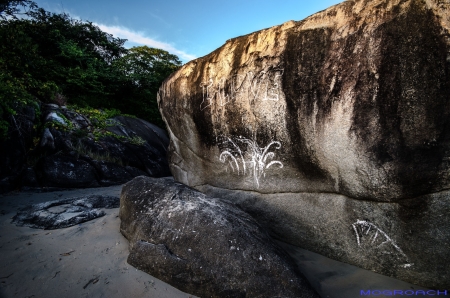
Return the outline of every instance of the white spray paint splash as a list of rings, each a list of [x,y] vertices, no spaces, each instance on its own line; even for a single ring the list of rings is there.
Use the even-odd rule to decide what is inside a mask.
[[[223,163],[228,163],[227,167],[229,167],[239,175],[252,175],[257,189],[260,185],[260,180],[262,176],[265,176],[266,170],[270,168],[274,165],[278,165],[280,168],[284,168],[282,162],[277,160],[273,160],[275,156],[275,152],[269,150],[273,149],[277,150],[281,148],[281,143],[277,141],[272,141],[264,147],[259,146],[256,141],[244,138],[237,138],[233,140],[230,138],[225,138],[225,141],[221,144],[225,149],[220,153],[219,160]]]
[[[402,257],[402,259],[407,261],[407,263],[399,266],[406,268],[410,268],[415,264],[409,263],[408,257],[396,243],[393,239],[389,237],[386,233],[373,223],[363,220],[358,220],[351,225],[355,233],[357,243],[359,247],[369,246],[381,249],[388,247],[393,247],[396,252]],[[363,244],[363,238],[367,239]]]

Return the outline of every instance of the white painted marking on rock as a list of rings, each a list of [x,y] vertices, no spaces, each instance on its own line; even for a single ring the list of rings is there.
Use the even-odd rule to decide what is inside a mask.
[[[408,261],[409,260],[407,256],[391,237],[389,237],[386,233],[373,223],[363,220],[358,220],[352,224],[353,230],[354,230],[358,246],[358,247],[362,247],[362,242],[361,240],[364,235],[368,235],[371,230],[374,234],[373,236],[369,236],[370,244],[373,247],[379,234],[383,237],[383,238],[381,243],[375,246],[377,248],[390,244],[398,253]],[[406,263],[408,264],[401,265],[401,267],[408,268],[412,266],[412,263]],[[390,254],[388,251],[386,254]]]
[[[273,151],[269,151],[272,146],[276,150],[281,149],[281,143],[273,140],[265,147],[260,147],[256,141],[244,138],[236,138],[234,141],[230,138],[226,137],[224,142],[219,145],[225,147],[218,159],[223,163],[229,162],[233,172],[236,169],[238,175],[242,174],[247,175],[247,163],[251,170],[248,174],[253,176],[256,187],[259,188],[261,176],[265,177],[266,175],[265,171],[274,165],[278,165],[280,169],[283,168],[283,162],[276,160],[269,161],[275,157],[275,153]],[[235,143],[240,143],[240,146],[239,146]]]

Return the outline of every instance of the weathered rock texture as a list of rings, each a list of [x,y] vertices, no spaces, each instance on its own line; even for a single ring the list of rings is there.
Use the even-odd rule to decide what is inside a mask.
[[[20,226],[28,226],[33,228],[48,229],[54,229],[65,228],[91,220],[105,215],[105,213],[102,209],[118,208],[120,203],[119,198],[115,197],[99,195],[89,195],[91,196],[64,199],[47,202],[28,206],[20,210],[13,218],[12,222]]]
[[[273,241],[254,219],[231,203],[207,196],[184,185],[175,182],[170,178],[162,178],[158,179],[140,176],[124,185],[121,195],[120,206],[121,232],[130,241],[130,252],[128,263],[186,292],[204,297],[319,297],[303,277],[298,274],[292,260]]]
[[[450,188],[449,164],[450,156],[450,3],[436,0],[347,1],[311,16],[300,22],[291,22],[226,41],[225,45],[205,57],[189,62],[165,81],[159,92],[159,106],[170,132],[170,166],[175,179],[196,188],[218,194],[230,190],[241,190],[248,195],[244,206],[283,239],[337,259],[416,283],[430,286],[449,285],[450,241],[448,203],[448,194],[440,192]],[[376,231],[375,226],[386,233],[399,255],[373,255],[372,250],[364,248],[357,233]],[[324,218],[319,221],[305,217]]]

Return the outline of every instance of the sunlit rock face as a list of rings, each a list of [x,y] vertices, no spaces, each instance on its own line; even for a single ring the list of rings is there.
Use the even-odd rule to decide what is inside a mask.
[[[443,258],[450,262],[448,195],[442,192],[449,188],[450,132],[450,39],[450,3],[436,0],[418,1],[373,0],[369,1],[346,1],[298,22],[290,22],[229,40],[220,48],[206,56],[188,63],[166,80],[159,92],[160,109],[167,124],[171,140],[169,154],[171,170],[176,180],[206,192],[233,198],[268,227],[277,237],[340,260],[423,285],[449,285],[448,267],[440,265]],[[375,230],[374,225],[391,240],[381,246],[375,245],[380,231],[371,246],[363,247],[361,234]],[[386,244],[395,243],[391,251],[384,249]],[[447,226],[447,232],[441,230],[442,225]]]

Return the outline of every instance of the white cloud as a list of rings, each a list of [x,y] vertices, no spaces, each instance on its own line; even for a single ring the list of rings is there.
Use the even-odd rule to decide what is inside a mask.
[[[101,24],[93,23],[97,26],[103,31],[113,35],[114,37],[118,37],[123,39],[127,39],[129,42],[142,45],[146,45],[150,47],[162,49],[167,51],[180,57],[183,60],[188,61],[198,58],[195,56],[187,53],[183,51],[177,49],[170,44],[154,40],[143,35],[142,33],[134,32],[124,27],[116,26],[109,26]]]

